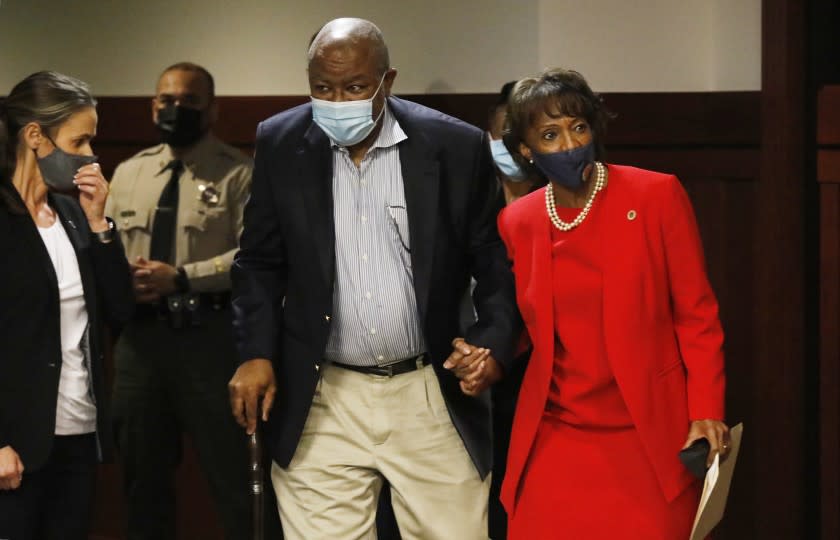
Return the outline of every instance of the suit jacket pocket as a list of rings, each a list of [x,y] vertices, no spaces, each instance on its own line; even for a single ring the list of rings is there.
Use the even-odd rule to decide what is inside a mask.
[[[684,366],[683,362],[681,358],[677,358],[676,360],[671,362],[667,366],[660,370],[657,374],[658,377],[663,377],[669,374],[678,368]]]

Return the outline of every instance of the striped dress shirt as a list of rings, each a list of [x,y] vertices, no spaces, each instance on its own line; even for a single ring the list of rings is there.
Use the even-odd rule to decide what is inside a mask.
[[[345,147],[332,144],[336,269],[333,304],[333,317],[325,360],[364,366],[384,365],[426,352],[425,344],[418,316],[410,255],[411,243],[398,142],[408,138],[386,105],[381,131],[357,168]]]

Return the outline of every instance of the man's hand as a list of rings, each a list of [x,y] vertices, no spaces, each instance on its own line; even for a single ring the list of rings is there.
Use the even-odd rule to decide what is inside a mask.
[[[501,379],[503,375],[503,371],[493,357],[489,349],[475,347],[465,342],[461,337],[453,339],[453,351],[443,364],[444,368],[451,370],[460,380],[460,388],[466,395],[477,396],[491,385]]]
[[[177,271],[175,267],[161,261],[150,261],[138,256],[131,265],[135,298],[138,303],[155,303],[161,298],[173,293],[177,290],[175,282]]]
[[[12,490],[16,489],[21,485],[24,468],[23,464],[19,456],[11,446],[6,446],[0,449],[0,490]]]
[[[261,400],[261,419],[267,422],[276,392],[276,383],[272,363],[268,359],[256,358],[248,361],[239,366],[228,385],[230,401],[232,412],[238,424],[246,429],[249,436],[255,432],[257,423],[258,408]]]
[[[707,459],[707,467],[711,466],[714,460],[715,453],[720,453],[722,459],[729,451],[729,428],[721,421],[709,419],[698,420],[691,423],[690,429],[685,443],[683,449],[688,448],[695,441],[702,438],[706,438],[710,444],[710,449]]]

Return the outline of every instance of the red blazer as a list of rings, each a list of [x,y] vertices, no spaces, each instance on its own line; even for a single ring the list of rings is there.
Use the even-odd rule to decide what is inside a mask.
[[[692,419],[723,419],[725,382],[722,346],[723,335],[718,316],[718,304],[707,280],[701,242],[690,201],[676,177],[625,166],[609,165],[608,187],[596,197],[606,226],[602,235],[603,265],[603,310],[606,353],[624,399],[667,501],[675,499],[694,479],[677,458]],[[509,514],[514,511],[518,486],[546,405],[554,361],[554,331],[552,290],[551,225],[545,206],[545,189],[541,189],[511,204],[498,216],[499,230],[508,250],[516,280],[517,301],[534,348],[520,392],[512,430],[506,475],[500,497]]]

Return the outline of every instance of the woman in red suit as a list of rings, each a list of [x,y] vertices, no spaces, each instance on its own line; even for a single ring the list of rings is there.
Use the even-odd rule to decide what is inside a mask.
[[[709,459],[728,448],[728,427],[723,423],[725,379],[718,305],[706,277],[701,243],[689,199],[675,176],[601,162],[607,113],[580,73],[557,69],[518,82],[509,100],[506,144],[526,170],[550,180],[547,186],[524,197],[501,212],[498,225],[514,266],[518,303],[534,347],[517,404],[502,500],[511,518],[510,539],[606,539],[683,540],[689,537],[700,487],[678,459],[678,451],[703,437],[712,444]]]

